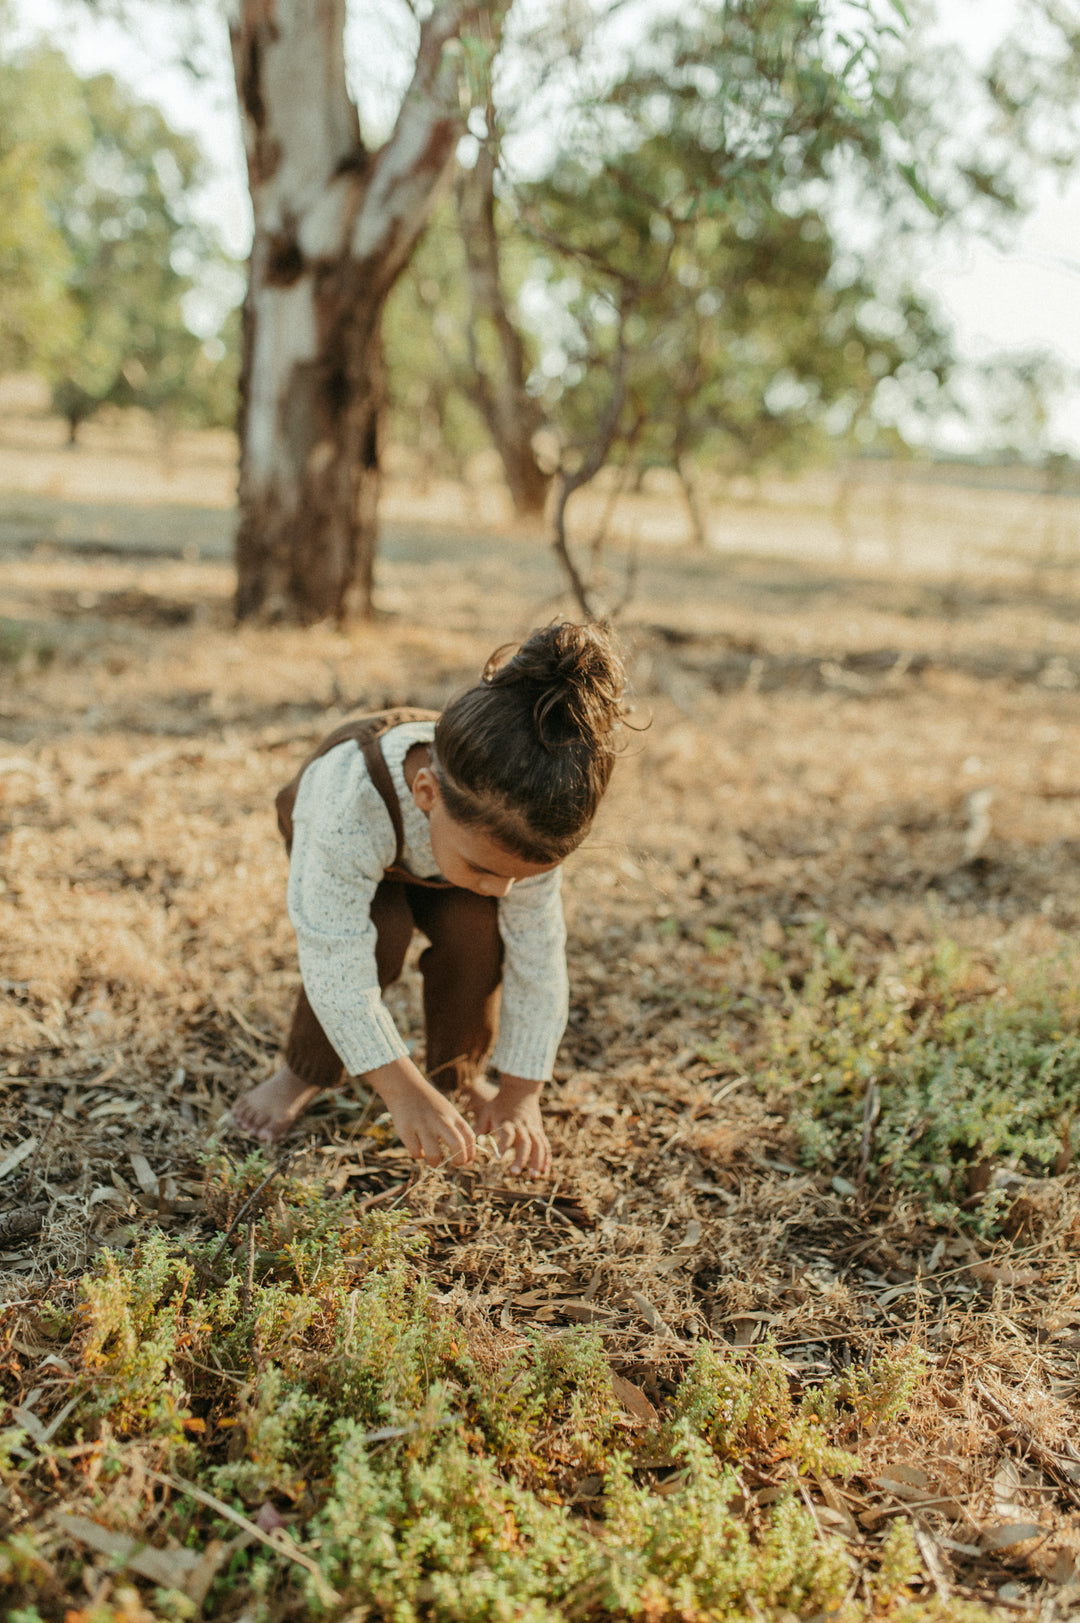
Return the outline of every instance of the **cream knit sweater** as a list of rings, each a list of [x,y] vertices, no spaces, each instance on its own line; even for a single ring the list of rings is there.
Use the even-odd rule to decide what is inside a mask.
[[[297,937],[302,978],[309,1002],[349,1075],[360,1075],[407,1054],[408,1049],[381,997],[375,961],[375,930],[369,914],[374,891],[395,858],[395,834],[385,804],[371,780],[356,742],[346,741],[313,762],[303,774],[293,813],[294,827],[287,896],[288,912]],[[560,868],[551,872],[520,881],[498,903],[498,925],[504,948],[503,987],[499,1037],[490,1062],[502,1072],[527,1079],[549,1079],[569,1010]],[[403,864],[420,878],[438,877],[425,815],[415,805],[404,778],[403,761],[411,745],[433,741],[434,721],[404,724],[383,735],[380,744],[400,803],[405,833]]]

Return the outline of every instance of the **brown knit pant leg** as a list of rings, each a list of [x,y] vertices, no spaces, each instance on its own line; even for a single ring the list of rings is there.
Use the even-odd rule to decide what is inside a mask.
[[[501,989],[503,948],[498,929],[497,901],[461,889],[437,890],[409,886],[407,893],[413,919],[431,943],[418,960],[422,974],[426,1041],[426,1075],[445,1093],[472,1080],[480,1071],[496,1037]]]
[[[326,1036],[301,985],[285,1049],[285,1062],[300,1079],[320,1088],[332,1088],[340,1082],[343,1069],[341,1060]],[[384,880],[377,888],[371,907],[371,917],[377,932],[376,963],[381,989],[397,980],[401,973],[414,927],[404,884]]]

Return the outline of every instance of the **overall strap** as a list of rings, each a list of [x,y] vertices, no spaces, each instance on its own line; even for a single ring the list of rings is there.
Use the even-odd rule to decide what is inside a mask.
[[[404,825],[399,799],[377,735],[361,746],[370,779],[384,802],[392,823],[396,841],[395,852],[391,868],[395,870],[402,868],[404,844]]]
[[[442,878],[422,878],[411,873],[403,864],[404,840],[404,824],[398,795],[382,750],[380,733],[361,746],[370,779],[383,800],[391,819],[396,841],[394,860],[385,872],[385,878],[429,889],[441,889],[452,888],[450,882]],[[429,719],[422,716],[413,719]]]
[[[343,742],[355,741],[364,755],[370,776],[390,815],[396,838],[395,867],[401,862],[404,840],[403,823],[396,793],[378,741],[385,733],[402,724],[423,721],[437,721],[440,712],[412,707],[399,707],[352,718],[330,733],[305,760],[293,779],[275,798],[279,828],[289,849],[292,841],[292,812],[303,774],[312,763]]]

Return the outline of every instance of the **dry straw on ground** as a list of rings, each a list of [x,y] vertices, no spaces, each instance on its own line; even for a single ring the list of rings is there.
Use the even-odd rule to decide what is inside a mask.
[[[872,1568],[894,1519],[911,1518],[920,1559],[910,1592],[1057,1617],[1080,1602],[1080,1455],[1077,1451],[1080,1181],[1072,1171],[1011,1174],[1022,1197],[1004,1238],[930,1220],[915,1194],[802,1167],[784,1100],[757,1087],[766,1023],[829,929],[861,974],[904,978],[944,933],[970,949],[973,997],[1004,960],[1054,953],[1080,919],[1076,818],[1080,773],[1074,690],[1080,669],[1080,599],[1063,579],[1055,597],[956,590],[944,608],[938,588],[673,554],[645,569],[629,637],[640,718],[595,839],[567,865],[573,1015],[547,1108],[556,1170],[543,1186],[513,1179],[487,1155],[468,1171],[420,1174],[379,1123],[363,1091],[321,1104],[300,1126],[294,1169],[375,1209],[405,1209],[431,1243],[426,1270],[498,1360],[532,1327],[594,1326],[633,1405],[664,1409],[695,1342],[778,1346],[793,1392],[917,1343],[929,1368],[906,1419],[865,1441],[855,1479],[802,1483],[822,1528],[848,1539],[856,1573]],[[558,582],[526,549],[412,539],[383,568],[390,615],[354,634],[230,629],[227,570],[215,564],[19,555],[1,566],[8,643],[0,683],[4,883],[0,906],[4,1003],[0,1146],[2,1210],[32,1214],[3,1230],[5,1395],[41,1429],[57,1421],[71,1380],[33,1337],[43,1295],[63,1298],[100,1245],[129,1249],[151,1223],[179,1241],[210,1232],[200,1156],[211,1134],[241,1157],[223,1114],[238,1090],[272,1065],[297,978],[271,799],[313,741],[349,710],[402,701],[436,706],[476,671],[491,648],[551,613]],[[787,1469],[759,1458],[746,1466],[747,1488],[765,1504]],[[419,1042],[415,974],[389,994],[402,1027]]]

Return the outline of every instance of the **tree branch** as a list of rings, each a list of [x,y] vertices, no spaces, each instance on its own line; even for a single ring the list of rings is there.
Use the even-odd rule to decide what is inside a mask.
[[[457,182],[457,209],[465,260],[469,308],[465,336],[469,362],[461,385],[480,413],[501,459],[516,510],[521,514],[542,512],[550,479],[537,461],[532,440],[542,421],[540,407],[527,391],[528,364],[525,343],[509,312],[502,279],[496,213],[495,178],[498,162],[496,114],[489,97],[487,112],[487,136],[472,171],[460,173]],[[495,353],[488,365],[481,351],[480,329],[490,329],[495,339]]]
[[[355,259],[373,266],[380,282],[387,291],[408,260],[448,169],[454,146],[466,128],[460,92],[463,50],[451,48],[468,26],[493,50],[497,47],[508,3],[479,6],[460,0],[435,5],[421,27],[415,69],[390,138],[376,154],[352,232],[352,249]]]
[[[597,433],[580,466],[571,473],[562,464],[557,472],[558,492],[553,519],[554,532],[553,547],[579,609],[588,620],[597,618],[591,598],[590,588],[572,558],[566,536],[566,510],[570,498],[593,479],[604,464],[613,443],[626,397],[628,358],[625,330],[632,300],[625,298],[620,301],[618,335],[611,394]]]

